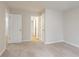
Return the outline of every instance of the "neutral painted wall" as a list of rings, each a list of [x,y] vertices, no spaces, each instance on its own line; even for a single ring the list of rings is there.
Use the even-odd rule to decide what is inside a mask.
[[[2,49],[2,50],[6,48],[6,44],[5,33],[5,14],[6,6],[2,3],[4,2],[0,2],[0,49]],[[0,52],[1,52],[1,51],[0,50]]]
[[[50,9],[46,9],[45,12],[45,42],[48,43],[53,43],[63,41],[63,27],[62,29],[63,22],[62,24],[63,20],[63,16],[62,12],[58,11],[55,11]]]
[[[75,45],[79,46],[79,8],[75,9],[74,9],[64,12],[64,39],[65,41]]]
[[[22,37],[23,41],[31,41],[31,29],[32,31],[31,26],[31,16],[37,16],[38,14],[34,12],[24,11],[15,10],[11,10],[10,13],[15,14],[21,14],[22,16]]]

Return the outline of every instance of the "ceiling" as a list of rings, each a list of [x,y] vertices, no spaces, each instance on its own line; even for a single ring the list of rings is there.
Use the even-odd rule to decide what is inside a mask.
[[[40,12],[46,8],[48,8],[61,11],[65,11],[70,9],[79,7],[79,1],[8,1],[6,2],[5,2],[11,10],[19,10],[26,11],[24,10],[31,11]]]

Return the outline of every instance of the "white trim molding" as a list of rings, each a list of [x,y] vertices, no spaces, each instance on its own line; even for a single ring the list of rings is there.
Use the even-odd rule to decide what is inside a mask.
[[[55,41],[45,42],[45,44],[51,44],[55,43],[64,42],[64,40],[59,40],[61,41]]]
[[[22,40],[22,42],[28,42],[29,41],[30,42],[32,40]]]
[[[66,43],[76,47],[79,48],[79,45],[66,41],[63,41]]]

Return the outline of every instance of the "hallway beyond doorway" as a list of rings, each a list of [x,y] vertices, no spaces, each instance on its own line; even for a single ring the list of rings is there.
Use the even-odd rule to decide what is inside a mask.
[[[40,41],[39,34],[40,30],[39,32],[40,27],[39,22],[39,16],[31,16],[31,29],[32,33],[31,31],[32,37],[32,42],[36,42],[35,43]]]
[[[34,35],[32,35],[32,42],[39,42],[39,38],[35,38],[37,37]]]

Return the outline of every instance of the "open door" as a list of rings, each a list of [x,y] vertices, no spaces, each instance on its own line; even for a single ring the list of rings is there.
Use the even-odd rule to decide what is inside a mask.
[[[45,17],[43,13],[42,13],[40,17],[40,38],[43,43],[45,40],[45,22],[44,24],[45,20],[44,17]]]

